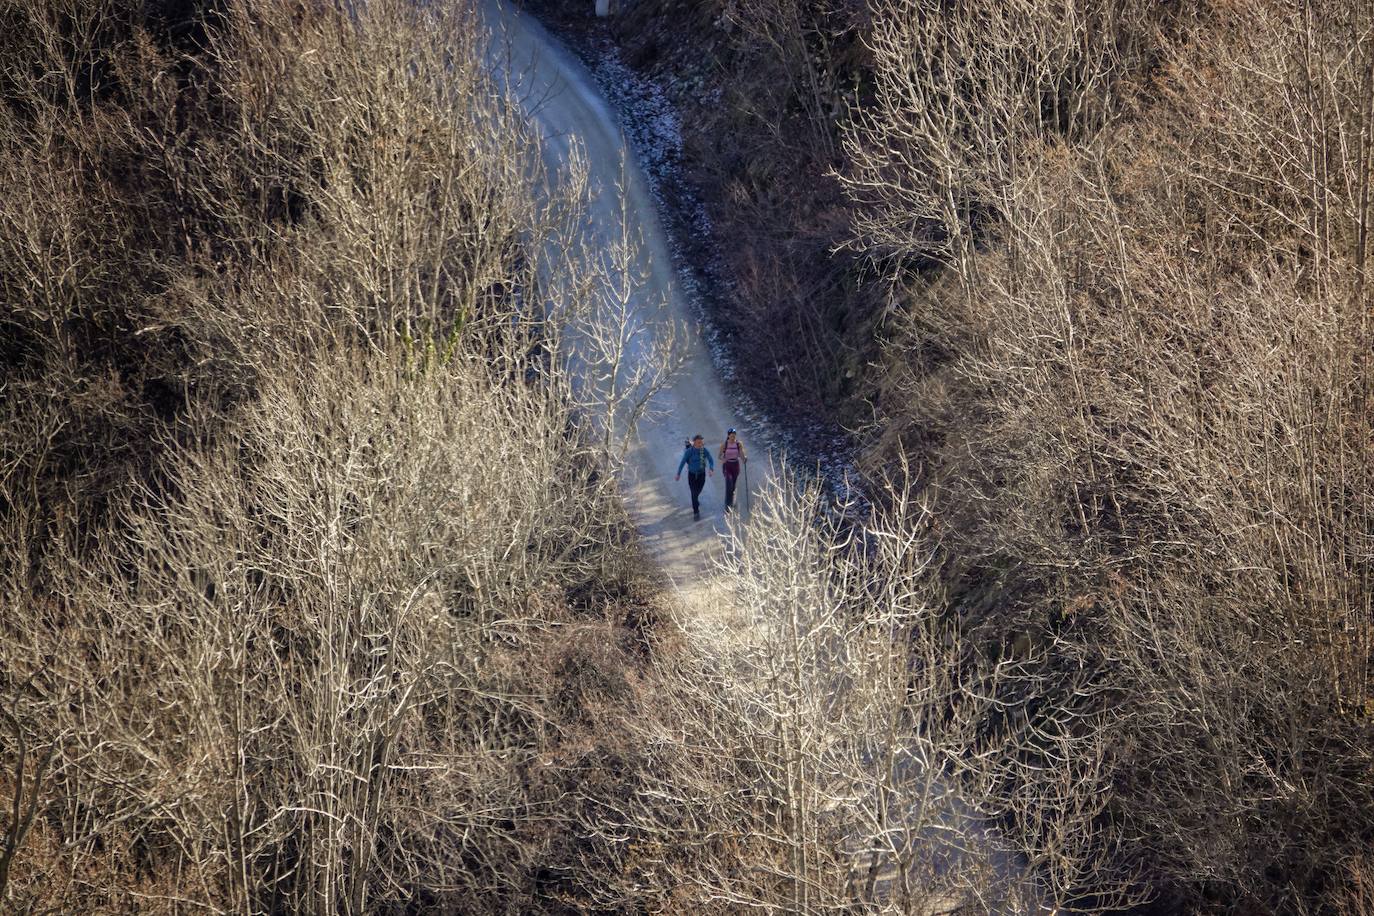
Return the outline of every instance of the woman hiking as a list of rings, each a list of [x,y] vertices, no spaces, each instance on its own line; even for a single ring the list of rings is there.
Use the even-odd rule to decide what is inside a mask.
[[[730,511],[733,506],[733,500],[737,482],[740,474],[742,465],[748,461],[743,444],[738,439],[736,431],[733,427],[727,430],[726,438],[719,450],[718,456],[722,462],[722,467],[726,485],[725,502],[725,511]]]
[[[704,445],[704,437],[698,433],[686,445],[674,480],[680,480],[683,467],[688,467],[688,479],[694,518],[700,520],[699,496],[705,483],[707,472],[714,476],[714,461],[709,451]]]

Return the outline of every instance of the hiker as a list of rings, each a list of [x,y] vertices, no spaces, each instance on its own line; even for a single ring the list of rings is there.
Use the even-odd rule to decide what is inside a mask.
[[[738,439],[736,431],[733,427],[727,430],[726,438],[719,450],[718,455],[722,462],[722,468],[726,486],[724,506],[727,513],[733,506],[734,494],[742,465],[747,462],[747,458],[744,447]]]
[[[694,518],[700,520],[699,496],[704,486],[707,473],[714,475],[714,461],[708,449],[704,447],[704,437],[698,433],[690,441],[685,443],[684,451],[674,480],[681,480],[681,471],[685,465],[688,469],[688,479]]]

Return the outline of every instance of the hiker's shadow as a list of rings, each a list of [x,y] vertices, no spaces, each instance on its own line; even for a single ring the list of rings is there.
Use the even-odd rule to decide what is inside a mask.
[[[719,507],[708,508],[703,504],[700,520],[694,519],[690,507],[674,507],[662,513],[641,527],[642,534],[650,540],[662,537],[682,536],[719,530],[721,517]]]

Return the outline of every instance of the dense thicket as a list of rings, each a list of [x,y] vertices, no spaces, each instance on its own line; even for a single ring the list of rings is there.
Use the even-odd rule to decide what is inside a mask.
[[[836,519],[817,489],[778,484],[717,578],[675,595],[684,633],[649,632],[614,483],[613,440],[673,364],[670,345],[618,375],[632,336],[629,242],[587,261],[571,234],[584,186],[544,189],[529,140],[482,72],[470,13],[382,1],[348,12],[289,1],[203,7],[56,0],[0,7],[0,274],[4,401],[0,401],[0,765],[0,890],[18,911],[137,912],[621,912],[1086,911],[1153,905],[1162,911],[1368,913],[1374,818],[1371,322],[1366,272],[1374,132],[1374,14],[1367,4],[1249,0],[1204,4],[892,1],[868,8],[754,0],[691,10],[728,37],[739,81],[697,142],[729,132],[721,194],[758,233],[733,252],[747,315],[768,322],[773,360],[864,373],[834,330],[886,300],[881,361],[856,384],[873,393],[878,425],[869,463],[878,508],[862,527]],[[829,164],[839,169],[818,196],[794,179]],[[855,260],[819,265],[821,251],[847,237]],[[862,262],[879,282],[839,294]],[[840,390],[818,372],[795,395]],[[566,354],[603,383],[576,384]],[[788,302],[826,305],[776,322]],[[554,321],[522,307],[549,296]]]
[[[1000,807],[1033,850],[1054,824],[1075,825],[1070,860],[1116,864],[1107,870],[1062,868],[1059,900],[1094,909],[1093,892],[1127,885],[1165,911],[1332,912],[1360,908],[1374,826],[1370,666],[1374,635],[1370,300],[1367,280],[1374,109],[1374,11],[1368,3],[1268,0],[1204,3],[925,2],[821,3],[751,0],[704,4],[641,0],[613,30],[635,59],[676,87],[685,111],[686,161],[731,249],[726,256],[739,284],[728,304],[741,341],[758,315],[779,315],[758,351],[806,355],[821,378],[783,383],[790,397],[856,391],[872,398],[870,478],[914,466],[941,554],[933,571],[946,614],[963,622],[967,673],[990,661],[1002,672],[981,691],[1004,701],[972,745],[1005,757],[1003,776],[982,783],[989,814]],[[885,299],[881,358],[855,364],[853,330],[876,318],[872,302]],[[1082,766],[1080,793],[1059,792],[1069,765]],[[852,254],[871,266],[876,283],[858,289]],[[847,202],[815,178],[832,162]],[[849,248],[819,266],[820,251],[848,234]]]
[[[485,77],[471,11],[379,2],[349,13],[310,2],[227,3],[201,9],[55,0],[5,4],[0,15],[0,390],[0,793],[0,907],[9,912],[343,912],[555,910],[599,887],[620,853],[587,823],[631,789],[639,768],[617,722],[637,714],[635,628],[645,611],[603,451],[582,434],[574,409],[578,395],[549,352],[552,329],[522,308],[541,280],[529,255],[556,226],[526,137]]]
[[[1043,688],[1014,699],[1027,727],[1035,728],[1040,708],[1068,702],[1055,685],[1066,664],[1090,669],[1105,692],[1082,703],[1099,708],[1112,764],[1112,809],[1102,825],[1162,895],[1284,912],[1331,911],[1358,870],[1374,833],[1374,786],[1370,783],[1371,541],[1370,309],[1366,281],[1374,104],[1374,13],[1366,4],[1246,2],[1178,13],[1154,4],[1010,4],[945,8],[887,3],[874,29],[877,99],[849,134],[847,184],[859,204],[858,241],[879,258],[934,257],[948,266],[923,284],[897,283],[904,303],[887,356],[885,450],[927,456],[930,499],[950,550],[949,584],[998,652],[1042,649]]]

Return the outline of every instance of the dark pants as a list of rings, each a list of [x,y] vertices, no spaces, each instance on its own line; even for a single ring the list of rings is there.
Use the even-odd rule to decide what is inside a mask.
[[[692,506],[694,513],[699,513],[699,496],[705,484],[706,474],[704,470],[699,472],[689,472],[688,478],[689,488],[691,495]]]
[[[740,461],[723,461],[722,468],[726,486],[725,495],[725,505],[727,509],[732,507],[735,490],[741,468]]]

